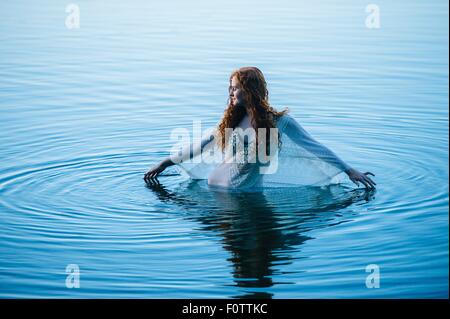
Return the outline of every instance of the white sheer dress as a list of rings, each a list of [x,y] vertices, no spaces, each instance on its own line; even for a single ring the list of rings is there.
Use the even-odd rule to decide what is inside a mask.
[[[182,151],[171,155],[172,159],[182,171],[194,179],[206,179],[210,186],[245,189],[246,188],[256,188],[268,186],[273,187],[280,187],[304,185],[319,186],[347,182],[347,177],[344,172],[351,167],[341,159],[331,150],[316,140],[288,113],[277,119],[276,124],[281,140],[281,147],[278,147],[278,143],[272,143],[270,147],[274,144],[273,152],[261,161],[256,151],[257,147],[256,139],[242,132],[251,125],[248,116],[244,117],[238,127],[243,130],[234,130],[224,151],[217,144],[217,131],[213,128],[206,133],[200,141],[181,147]]]

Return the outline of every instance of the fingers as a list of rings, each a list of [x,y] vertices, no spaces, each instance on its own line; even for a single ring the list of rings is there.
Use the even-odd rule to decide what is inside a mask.
[[[357,185],[359,188],[359,184],[357,180],[352,178],[351,177],[351,181]]]
[[[150,183],[159,182],[156,176],[150,177],[151,176],[146,176],[144,179],[146,183]]]
[[[372,186],[376,185],[376,183],[369,177],[366,175],[370,175],[375,176],[374,174],[370,172],[366,172],[365,174],[364,172],[364,177],[370,182]]]
[[[370,182],[372,186],[375,186],[376,184],[371,178],[367,177],[366,178],[369,182],[369,184]]]
[[[364,175],[361,175],[357,177],[351,179],[358,187],[360,186],[359,183],[362,183],[365,187],[367,189],[374,189],[376,184],[368,177]]]
[[[144,176],[144,179],[147,183],[151,175],[151,171],[147,172]]]
[[[151,187],[157,186],[161,186],[161,184],[157,178],[155,177],[156,178],[151,178],[146,181],[146,185],[149,186],[153,186]]]
[[[362,179],[361,178],[361,183],[363,183],[366,189],[372,188],[373,187],[369,186],[368,182]]]
[[[364,172],[364,178],[374,189],[376,184],[370,177],[366,176],[369,175],[375,176],[374,174],[370,172],[366,172],[365,174]]]
[[[159,173],[157,170],[151,170],[144,175],[144,180],[147,184],[148,183],[155,180],[155,179],[157,180],[156,178]]]
[[[372,173],[368,172],[366,174],[365,172],[364,179],[373,187],[375,187],[376,184],[370,177],[366,176],[366,175],[370,174],[373,175]]]
[[[369,178],[364,176],[364,179],[362,181],[366,187],[367,188],[374,189],[375,187],[373,183],[369,180]]]

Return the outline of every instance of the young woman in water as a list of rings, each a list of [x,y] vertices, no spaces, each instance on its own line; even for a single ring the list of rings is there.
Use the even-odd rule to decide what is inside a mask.
[[[322,185],[332,180],[332,178],[343,171],[358,187],[360,182],[368,189],[374,189],[376,184],[368,175],[375,175],[370,172],[362,173],[348,165],[329,149],[310,136],[295,119],[288,115],[286,110],[278,112],[269,105],[267,86],[262,72],[257,67],[243,67],[233,72],[230,77],[229,96],[229,102],[222,119],[215,131],[209,138],[204,138],[199,145],[180,157],[168,157],[152,168],[145,174],[144,180],[149,183],[168,167],[179,163],[193,178],[196,170],[183,167],[183,162],[201,154],[206,148],[215,147],[225,154],[229,154],[229,149],[236,150],[236,144],[231,145],[227,142],[232,139],[224,138],[229,128],[233,129],[240,128],[244,130],[252,127],[257,133],[259,128],[266,128],[266,142],[270,140],[270,129],[277,128],[280,139],[278,145],[285,144],[285,138],[289,140],[292,146],[290,150],[285,151],[286,157],[282,152],[278,155],[289,160],[282,164],[285,173],[280,173],[279,179],[286,182],[290,178],[295,185],[297,180],[302,180],[301,184]],[[230,155],[225,155],[226,160],[209,170],[205,171],[195,178],[206,178],[209,185],[230,188],[244,188],[258,186],[263,186],[263,175],[260,170],[261,164],[258,160],[254,161],[249,161],[247,156],[244,161],[229,161]],[[258,133],[253,141],[247,141],[237,133],[237,141],[244,144],[248,154],[248,148],[257,149]],[[291,171],[288,166],[296,162],[300,163],[297,170],[293,164]],[[276,181],[276,173],[272,179]],[[268,150],[272,147],[267,143]],[[236,143],[236,138],[232,141]]]

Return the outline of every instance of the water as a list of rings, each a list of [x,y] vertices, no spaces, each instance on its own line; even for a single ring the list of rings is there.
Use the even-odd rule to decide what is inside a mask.
[[[80,9],[80,29],[66,29],[65,1],[48,1],[2,1],[0,5],[0,113],[3,128],[0,137],[0,297],[222,298],[227,297],[310,298],[373,298],[448,297],[448,1],[379,1],[381,28],[366,28],[365,1],[307,3],[282,0],[277,2],[207,1],[76,1]],[[160,185],[145,186],[142,179],[146,170],[169,153],[171,129],[179,127],[190,128],[194,119],[210,126],[219,120],[226,104],[228,75],[236,66],[257,65],[267,77],[272,104],[279,109],[290,107],[291,113],[310,133],[359,170],[376,173],[377,192],[351,191],[340,186],[326,188],[268,189],[262,193],[247,194],[219,192],[178,175],[160,177]],[[80,288],[66,289],[66,267],[69,263],[80,266]],[[376,264],[380,271],[380,288],[366,289],[366,266]]]

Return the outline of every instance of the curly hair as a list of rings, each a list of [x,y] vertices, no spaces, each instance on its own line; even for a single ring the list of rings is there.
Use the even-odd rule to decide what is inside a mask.
[[[276,111],[269,103],[269,93],[267,89],[267,84],[263,74],[257,67],[242,67],[232,72],[229,80],[231,89],[231,82],[234,76],[241,86],[245,97],[245,107],[237,107],[231,103],[231,99],[228,99],[228,104],[224,112],[224,115],[218,127],[219,138],[218,142],[223,151],[226,147],[225,130],[227,128],[235,129],[246,114],[247,110],[251,113],[252,122],[250,123],[257,133],[259,128],[266,128],[266,150],[269,150],[270,136],[270,128],[276,128],[276,120],[283,115],[288,112],[287,108],[282,111]],[[281,145],[281,140],[279,137],[279,145]]]

